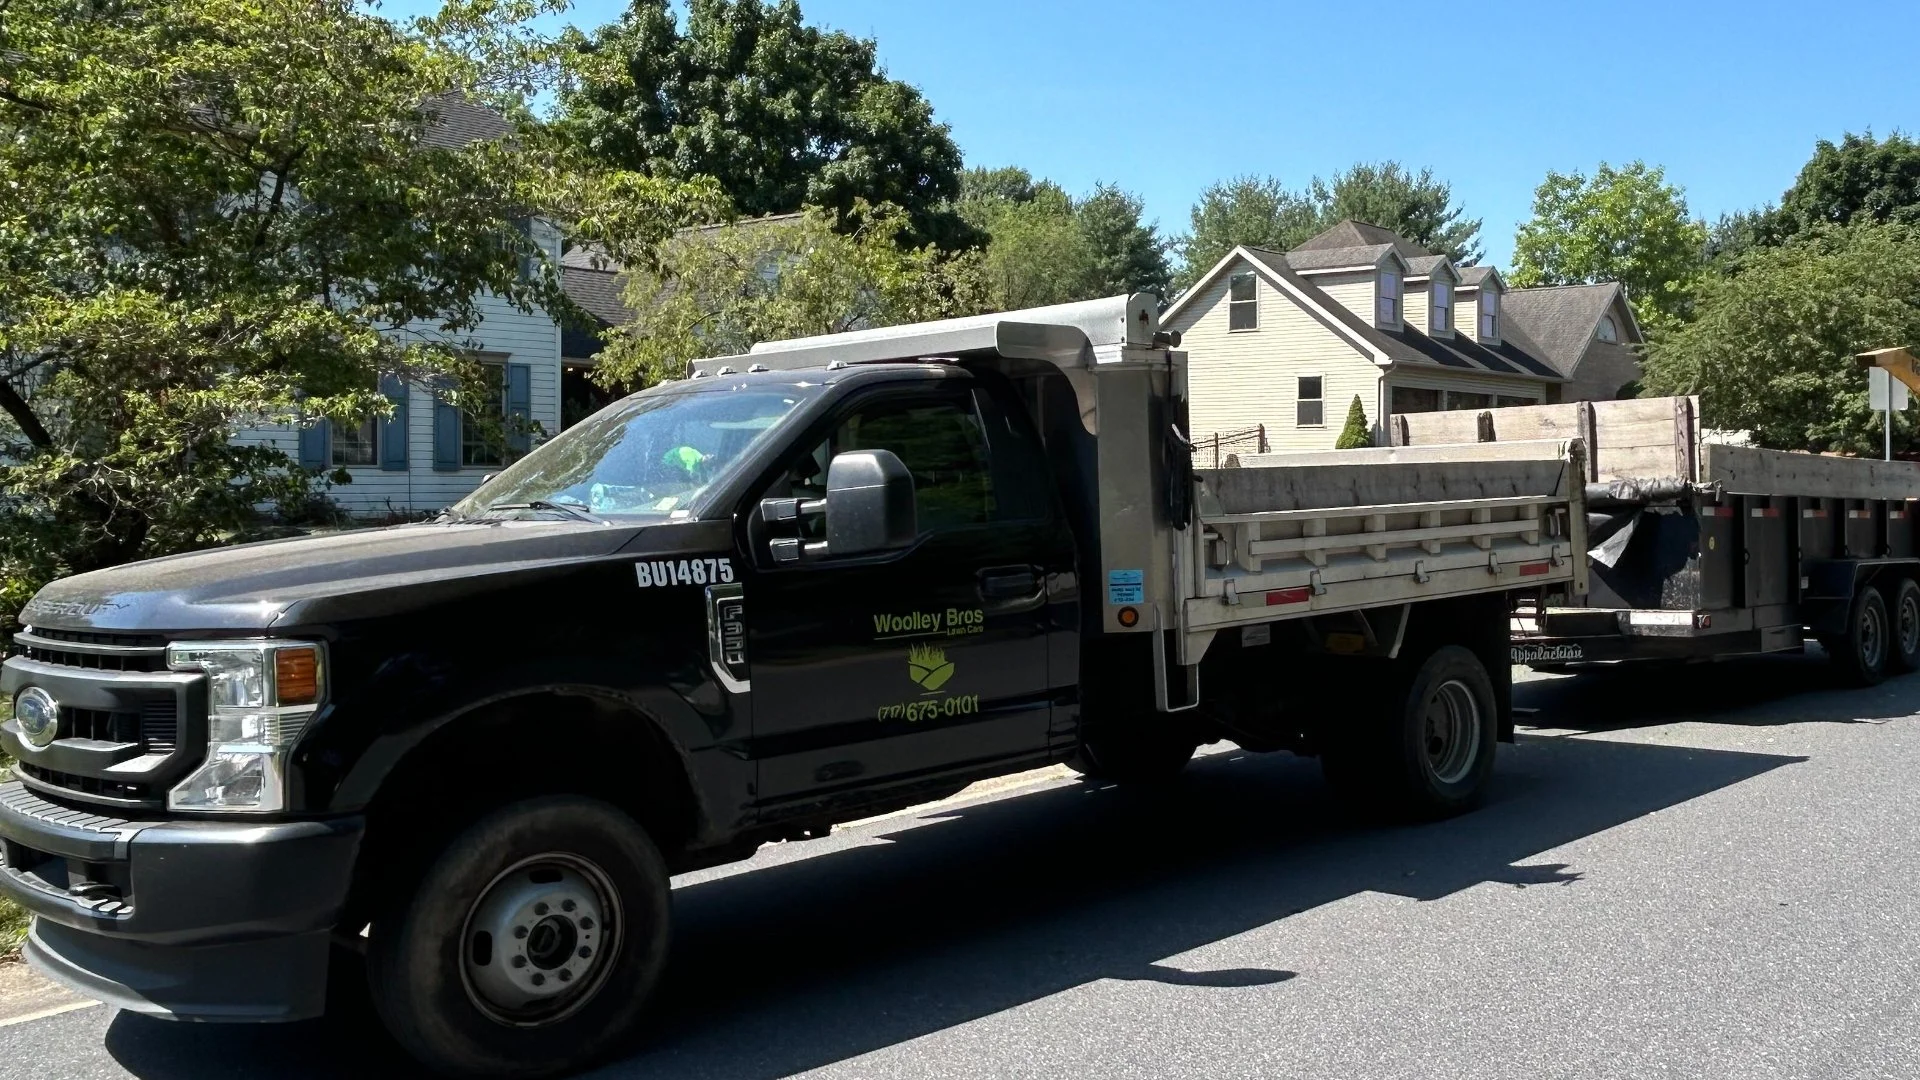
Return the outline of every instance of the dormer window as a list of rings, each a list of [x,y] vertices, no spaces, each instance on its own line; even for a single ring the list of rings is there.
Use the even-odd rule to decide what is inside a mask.
[[[1618,336],[1617,325],[1611,316],[1603,316],[1600,321],[1597,333],[1598,340],[1605,342],[1618,342]]]
[[[1229,331],[1253,330],[1258,328],[1258,313],[1257,290],[1254,272],[1236,273],[1230,277],[1229,294]]]
[[[1435,333],[1450,333],[1452,329],[1452,296],[1450,284],[1436,278],[1432,283],[1430,309],[1430,330]]]
[[[1498,338],[1498,319],[1499,293],[1494,288],[1481,288],[1479,319],[1479,336],[1484,339],[1493,340]]]
[[[1400,320],[1401,280],[1396,271],[1384,270],[1380,272],[1376,317],[1376,324],[1380,326],[1391,326],[1397,324]]]

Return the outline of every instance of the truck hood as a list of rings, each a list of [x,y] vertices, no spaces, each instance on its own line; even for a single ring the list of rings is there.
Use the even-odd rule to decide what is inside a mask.
[[[495,520],[483,522],[405,525],[213,549],[140,562],[69,577],[45,586],[21,611],[21,622],[47,628],[150,631],[257,630],[398,610],[489,585],[486,579],[505,574],[521,575],[615,556],[626,550],[660,552],[698,549],[703,544],[725,544],[726,523],[604,524],[562,520]]]

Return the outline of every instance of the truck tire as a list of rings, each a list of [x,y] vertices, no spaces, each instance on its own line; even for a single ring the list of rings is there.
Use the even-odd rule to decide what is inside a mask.
[[[661,974],[669,938],[668,875],[659,853],[638,822],[611,805],[588,797],[558,796],[525,800],[497,809],[454,836],[418,878],[415,889],[373,920],[366,959],[374,1008],[398,1043],[435,1072],[460,1077],[546,1077],[575,1070],[606,1052],[635,1021]]]
[[[1901,578],[1894,590],[1893,610],[1890,614],[1893,647],[1888,658],[1889,670],[1901,673],[1911,672],[1920,668],[1920,584],[1909,578]]]
[[[1866,584],[1857,590],[1848,618],[1848,628],[1844,636],[1823,637],[1822,644],[1839,674],[1849,684],[1862,687],[1876,685],[1884,679],[1894,646],[1887,608],[1878,588]]]
[[[1183,770],[1197,749],[1197,742],[1183,731],[1175,718],[1155,713],[1091,725],[1083,735],[1080,747],[1067,762],[1068,767],[1088,779],[1109,781],[1124,786],[1148,786],[1169,782]]]
[[[1345,799],[1368,811],[1380,810],[1391,816],[1423,820],[1443,818],[1470,809],[1480,800],[1491,774],[1498,735],[1499,709],[1491,679],[1475,654],[1464,646],[1448,645],[1435,650],[1407,674],[1380,680],[1378,690],[1349,730],[1334,733],[1321,755],[1323,771],[1330,785]]]

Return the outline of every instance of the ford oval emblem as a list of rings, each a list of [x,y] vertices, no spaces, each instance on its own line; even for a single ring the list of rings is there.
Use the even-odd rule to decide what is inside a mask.
[[[53,743],[58,735],[60,706],[53,696],[40,687],[29,687],[17,695],[14,704],[15,719],[25,743],[34,749],[44,749]]]

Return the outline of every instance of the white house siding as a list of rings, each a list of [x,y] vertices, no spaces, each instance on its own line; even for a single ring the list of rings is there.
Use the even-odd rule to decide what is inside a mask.
[[[1471,339],[1477,340],[1479,312],[1479,292],[1477,288],[1470,289],[1464,287],[1456,289],[1454,300],[1454,324],[1458,332]]]
[[[376,466],[347,468],[352,483],[332,487],[328,493],[343,509],[356,514],[437,510],[470,493],[489,472],[498,471],[498,466],[466,467],[453,471],[436,471],[433,466],[433,394],[423,386],[409,385],[407,414],[408,470],[387,471]],[[481,324],[464,334],[442,335],[433,322],[417,321],[408,326],[407,334],[475,343],[486,359],[528,365],[530,377],[530,416],[540,429],[534,436],[535,445],[561,430],[561,400],[560,325],[544,312],[524,313],[497,297],[485,295],[478,302]],[[297,460],[299,449],[298,433],[287,426],[246,430],[234,440],[240,443],[273,445]],[[549,258],[558,261],[558,232],[544,223],[537,223],[535,237],[546,249]]]
[[[1309,281],[1371,326],[1376,325],[1377,272],[1370,270],[1365,272],[1316,275],[1306,277]]]
[[[1182,347],[1189,356],[1190,425],[1196,443],[1265,424],[1271,449],[1332,449],[1354,396],[1360,396],[1371,425],[1377,423],[1378,366],[1262,277],[1257,277],[1260,324],[1255,331],[1229,331],[1225,298],[1230,274],[1223,274],[1168,325],[1182,334]],[[1316,375],[1323,379],[1323,425],[1304,429],[1296,425],[1297,378]]]
[[[1430,333],[1428,318],[1430,303],[1429,282],[1424,280],[1414,285],[1403,286],[1404,295],[1402,317],[1404,326],[1418,330],[1424,333]]]
[[[1457,391],[1542,402],[1546,400],[1546,383],[1533,380],[1407,367],[1397,368],[1387,376],[1389,387],[1405,387]]]

